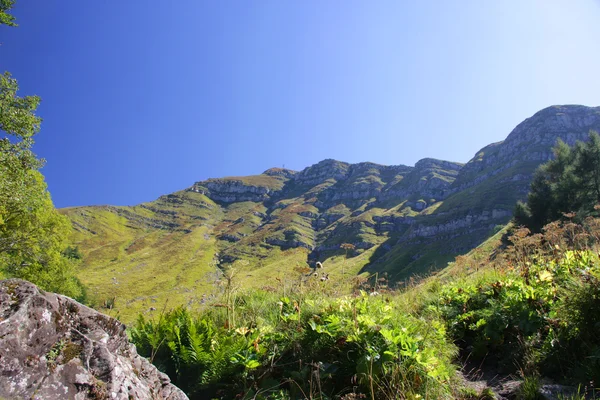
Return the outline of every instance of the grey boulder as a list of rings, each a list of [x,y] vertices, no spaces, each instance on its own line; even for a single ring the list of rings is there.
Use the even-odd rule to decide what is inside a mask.
[[[188,398],[182,391],[170,383],[169,378],[136,352],[135,346],[128,341],[124,325],[115,319],[100,313],[65,296],[44,292],[31,283],[21,280],[12,279],[0,281],[0,399],[158,399],[183,400]]]

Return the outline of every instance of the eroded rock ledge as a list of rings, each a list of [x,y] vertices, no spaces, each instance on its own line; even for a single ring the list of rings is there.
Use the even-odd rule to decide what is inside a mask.
[[[21,280],[12,279],[0,281],[0,399],[157,399],[184,400],[188,397],[170,382],[169,378],[159,371],[144,358],[138,355],[134,345],[130,344],[125,332],[125,326],[118,321],[83,305],[67,297],[39,290],[34,284]]]

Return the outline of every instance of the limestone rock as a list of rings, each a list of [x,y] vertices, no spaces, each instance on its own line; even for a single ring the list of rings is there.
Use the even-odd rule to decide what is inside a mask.
[[[453,192],[463,190],[506,170],[522,164],[533,164],[533,170],[538,164],[548,161],[552,156],[552,149],[559,138],[571,146],[578,140],[586,141],[590,130],[600,130],[600,107],[588,107],[576,105],[559,105],[545,108],[519,124],[509,135],[505,141],[491,144],[483,148],[466,164],[453,184]]]
[[[310,167],[306,168],[294,176],[294,180],[298,185],[308,186],[317,185],[328,179],[342,180],[347,177],[350,164],[331,159],[326,159]]]
[[[289,169],[281,168],[271,168],[263,172],[263,175],[276,176],[282,176],[286,178],[291,178],[298,172]]]
[[[0,399],[157,399],[184,400],[188,397],[170,382],[169,378],[159,371],[144,358],[138,355],[134,345],[130,344],[125,333],[125,326],[118,321],[89,308],[67,297],[39,290],[36,286],[26,281],[11,279],[0,282]]]

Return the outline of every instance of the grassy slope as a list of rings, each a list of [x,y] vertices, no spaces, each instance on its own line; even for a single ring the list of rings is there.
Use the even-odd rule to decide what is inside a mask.
[[[115,308],[125,321],[130,321],[140,312],[148,312],[151,307],[159,309],[168,302],[172,305],[187,304],[192,307],[197,306],[202,300],[202,296],[211,294],[214,290],[215,265],[213,261],[218,250],[215,227],[223,221],[223,213],[220,207],[204,196],[193,192],[180,192],[164,197],[154,202],[134,207],[80,207],[63,210],[71,219],[75,227],[72,242],[81,248],[85,261],[79,274],[80,279],[90,287],[92,296],[97,306],[102,306],[105,301],[116,298]]]
[[[559,247],[536,245],[525,258],[502,245],[501,238],[506,232],[505,228],[438,274],[409,283],[401,291],[388,291],[385,281],[377,280],[378,287],[359,286],[367,292],[355,290],[353,297],[345,295],[343,290],[352,284],[349,278],[300,285],[278,280],[275,287],[252,291],[233,289],[234,301],[225,296],[215,300],[233,305],[235,317],[223,308],[208,308],[192,316],[185,310],[178,310],[159,321],[138,324],[131,334],[143,355],[159,354],[157,363],[194,398],[208,398],[213,390],[229,391],[227,397],[252,398],[256,393],[276,395],[280,398],[298,398],[297,388],[315,398],[325,394],[352,392],[366,394],[365,398],[480,399],[496,397],[481,378],[474,384],[468,382],[468,361],[477,365],[476,373],[495,377],[486,383],[494,386],[507,379],[525,381],[510,398],[539,398],[540,377],[550,378],[557,383],[575,386],[600,379],[600,368],[595,360],[600,347],[596,325],[588,322],[599,310],[600,271],[597,248],[581,252],[566,251],[570,236],[551,233],[544,239],[556,242]],[[173,335],[174,329],[168,324],[187,325],[212,327],[201,335],[188,329],[197,349],[209,352],[205,357],[178,359],[177,349],[155,348],[152,343],[161,343],[161,335]],[[315,385],[303,365],[324,365]],[[241,364],[236,368],[220,369],[222,359]],[[177,371],[170,360],[183,360]],[[337,256],[338,268],[349,261]],[[370,362],[371,369],[360,366],[365,360]],[[581,387],[591,395],[595,394],[593,389]],[[402,350],[394,347],[394,343],[402,343]],[[179,322],[167,322],[175,316]],[[374,289],[378,295],[368,296]],[[599,227],[599,221],[589,227]]]
[[[458,255],[466,253],[472,249],[482,245],[492,234],[494,225],[502,225],[508,222],[509,216],[496,221],[491,221],[489,226],[481,226],[477,229],[469,227],[458,229],[449,234],[444,234],[437,240],[418,238],[402,242],[401,246],[396,246],[379,261],[380,266],[375,265],[376,268],[389,272],[397,279],[405,279],[415,275],[424,275],[443,268]],[[470,215],[477,215],[486,210],[497,210],[512,211],[517,200],[523,197],[520,191],[521,182],[512,181],[511,177],[520,174],[531,174],[537,166],[538,162],[523,162],[485,180],[480,183],[451,195],[442,202],[438,202],[424,210],[416,218],[416,225],[433,226]],[[483,175],[490,171],[482,171]]]
[[[236,266],[246,288],[274,285],[274,278],[295,276],[294,269],[306,270],[310,250],[323,245],[325,249],[316,253],[316,258],[323,262],[332,278],[339,279],[340,275],[375,271],[388,272],[395,280],[440,269],[457,254],[474,247],[473,234],[477,235],[480,243],[487,237],[488,231],[460,232],[449,247],[447,238],[435,241],[418,238],[396,244],[411,228],[400,231],[378,230],[377,225],[382,218],[415,217],[418,223],[433,224],[473,211],[474,203],[489,198],[495,184],[484,182],[470,189],[468,194],[458,193],[442,202],[436,202],[419,213],[413,210],[406,199],[389,199],[379,202],[374,199],[340,200],[327,210],[319,209],[314,205],[323,200],[325,191],[335,187],[341,191],[363,190],[361,185],[407,184],[421,179],[417,173],[409,173],[407,178],[367,169],[342,185],[334,179],[327,179],[310,187],[290,183],[276,203],[270,204],[247,201],[229,204],[217,204],[200,192],[183,191],[162,197],[155,201],[132,207],[82,207],[63,210],[71,219],[75,228],[72,240],[84,253],[84,263],[79,277],[88,285],[98,306],[116,297],[115,309],[129,322],[139,312],[153,313],[152,308],[160,310],[168,300],[171,305],[188,304],[192,307],[198,306],[216,290],[214,283],[218,270],[240,259],[244,263]],[[278,191],[287,177],[259,175],[254,177],[226,178],[214,181],[237,180],[247,185],[264,186]],[[338,247],[343,243],[354,243],[358,247],[347,255]],[[507,171],[492,179],[497,182],[515,171]]]
[[[159,201],[153,205],[157,211],[138,206],[127,209],[131,214],[126,217],[118,214],[125,208],[101,207],[84,207],[72,208],[64,211],[73,221],[75,228],[72,240],[83,252],[85,262],[79,275],[80,279],[90,287],[92,296],[98,306],[111,298],[116,297],[116,308],[125,320],[129,320],[138,313],[147,311],[151,307],[161,307],[167,300],[173,304],[195,304],[203,292],[210,292],[212,285],[207,276],[214,269],[210,266],[216,250],[215,239],[210,234],[211,229],[209,223],[215,221],[208,209],[193,209],[185,203],[176,207],[169,207]],[[211,201],[198,194],[189,192],[177,194],[179,201],[191,196],[191,200],[200,200],[210,205]],[[159,212],[170,208],[179,208],[177,217]],[[166,229],[156,229],[161,223],[178,224]],[[82,229],[77,226],[84,226],[89,229]]]
[[[221,207],[200,193],[185,191],[161,197],[157,201],[133,207],[118,207],[102,206],[69,208],[61,211],[71,219],[74,229],[71,241],[83,252],[84,260],[78,276],[90,289],[93,305],[100,308],[115,299],[114,309],[110,313],[119,315],[124,322],[131,322],[140,313],[152,315],[166,306],[188,305],[191,309],[200,308],[202,304],[219,290],[215,282],[224,263],[219,266],[216,260],[225,260],[227,256],[242,260],[243,264],[233,263],[241,285],[247,288],[275,286],[282,280],[297,279],[308,272],[308,250],[303,248],[284,249],[266,244],[265,240],[279,235],[284,238],[283,231],[292,230],[298,232],[300,238],[312,240],[313,230],[299,212],[312,212],[316,210],[312,205],[294,201],[274,213],[272,222],[260,226],[264,221],[255,214],[267,213],[262,203],[244,202]],[[348,262],[341,262],[342,258],[333,256],[328,271],[335,277],[343,269],[346,274],[355,274],[368,260],[367,254]],[[225,235],[238,236],[240,241],[218,240]]]

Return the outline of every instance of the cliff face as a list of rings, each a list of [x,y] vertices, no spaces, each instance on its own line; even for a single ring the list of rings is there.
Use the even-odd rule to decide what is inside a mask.
[[[598,131],[600,127],[600,106],[595,108],[575,105],[567,106],[554,106],[543,109],[521,123],[515,128],[503,142],[495,143],[483,148],[465,166],[452,189],[455,192],[463,190],[505,170],[515,166],[529,164],[538,164],[548,161],[552,156],[552,148],[559,138],[571,146],[577,141],[586,140],[590,130]],[[522,174],[518,179],[528,181],[527,177]]]
[[[277,201],[295,194],[305,194],[318,195],[319,208],[329,208],[344,200],[354,200],[361,202],[374,198],[378,200],[404,198],[415,196],[442,199],[461,169],[463,164],[427,158],[421,160],[413,167],[401,165],[395,166],[386,166],[367,162],[355,164],[350,164],[330,159],[322,161],[297,173],[289,170],[273,169],[265,171],[262,175],[236,178],[212,179],[195,183],[191,190],[204,194],[215,201],[224,203]]]
[[[230,203],[246,201],[260,202],[265,201],[278,193],[283,189],[285,182],[289,179],[285,173],[275,174],[270,170],[270,174],[263,174],[259,176],[239,177],[233,177],[221,179],[211,179],[207,181],[197,183],[193,186],[192,190],[208,195],[212,200],[225,203]]]
[[[159,371],[144,358],[138,355],[134,346],[128,342],[123,323],[86,307],[67,297],[41,291],[31,283],[19,280],[0,281],[0,377],[0,398],[15,399],[157,399],[184,400],[188,397],[171,383],[167,376]]]
[[[84,250],[88,271],[98,277],[85,276],[102,291],[110,282],[107,277],[114,272],[125,275],[134,270],[161,278],[156,269],[165,268],[183,274],[170,286],[171,293],[180,293],[182,287],[190,293],[200,290],[199,276],[210,271],[204,265],[211,263],[231,264],[238,260],[247,263],[248,279],[260,282],[290,265],[298,265],[317,260],[335,263],[343,253],[358,270],[385,271],[397,279],[441,267],[455,256],[476,246],[488,237],[496,226],[509,222],[516,201],[525,198],[534,170],[552,156],[552,148],[559,138],[571,144],[587,138],[590,130],[600,131],[600,108],[577,106],[553,106],[540,111],[517,126],[504,141],[485,146],[466,164],[426,158],[411,166],[386,166],[368,162],[353,164],[328,159],[299,171],[274,168],[255,176],[214,179],[195,183],[191,188],[136,207],[80,207],[65,211],[78,230],[72,240]],[[194,283],[182,284],[191,272],[196,276]],[[341,249],[343,243],[353,244],[354,250]],[[124,278],[117,289],[127,292],[135,287],[121,287]],[[148,299],[142,299],[139,307],[149,307]],[[166,281],[152,286],[160,292]],[[192,295],[186,296],[187,303],[195,301]]]

